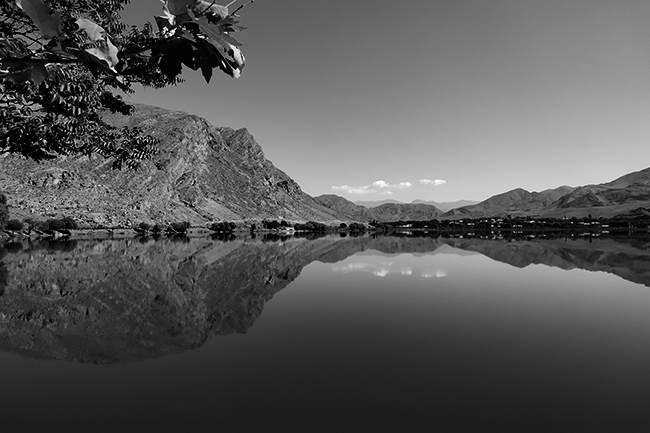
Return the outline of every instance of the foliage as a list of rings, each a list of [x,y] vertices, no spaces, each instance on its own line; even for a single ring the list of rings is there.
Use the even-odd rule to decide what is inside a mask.
[[[148,223],[144,222],[141,222],[138,226],[139,229],[146,232],[147,230],[148,232],[151,228],[151,227]]]
[[[133,167],[156,152],[157,139],[136,128],[114,128],[104,121],[102,114],[106,112],[131,114],[134,108],[123,100],[118,90],[131,94],[134,84],[157,88],[179,83],[183,66],[200,71],[208,83],[215,67],[233,77],[239,77],[244,66],[244,57],[239,48],[241,44],[230,35],[245,28],[238,25],[236,13],[242,6],[230,14],[227,7],[203,0],[163,0],[163,16],[156,17],[157,31],[148,23],[141,28],[125,26],[119,15],[129,0],[50,0],[48,5],[41,0],[0,1],[0,153],[13,152],[38,160],[55,158],[60,155],[91,154],[95,152],[115,159],[114,168],[121,168],[123,164]]]
[[[190,223],[186,221],[187,222],[174,222],[170,224],[169,225],[167,229],[168,232],[177,233],[184,233],[191,227]]]
[[[16,219],[12,219],[7,222],[5,227],[7,230],[14,231],[18,231],[22,230],[23,226],[23,222]]]
[[[64,217],[60,220],[64,223],[64,228],[70,230],[74,230],[78,229],[78,225],[74,219],[68,216],[69,217]]]
[[[294,225],[295,231],[316,232],[324,232],[329,230],[329,226],[325,224],[317,222],[311,221],[306,222],[308,223],[302,224],[298,224]]]
[[[216,222],[210,225],[209,229],[216,232],[228,233],[232,233],[237,227],[236,223],[232,222],[225,221],[221,222]]]
[[[281,227],[281,223],[279,221],[275,220],[268,220],[266,219],[262,221],[262,225],[264,229],[271,230],[278,229]]]
[[[364,225],[359,223],[353,222],[348,227],[349,231],[352,232],[365,232],[366,228]]]
[[[8,213],[7,199],[5,195],[1,194],[0,195],[0,229],[3,229],[8,220],[9,212]]]

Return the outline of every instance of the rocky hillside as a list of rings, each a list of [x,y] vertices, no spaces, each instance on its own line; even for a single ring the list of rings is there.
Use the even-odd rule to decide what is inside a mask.
[[[407,204],[387,202],[371,208],[356,204],[342,197],[335,195],[329,194],[315,197],[314,200],[318,203],[332,210],[342,218],[365,222],[375,220],[384,222],[409,220],[424,221],[438,218],[444,213],[434,206],[425,204]]]
[[[294,180],[267,160],[260,146],[246,129],[236,130],[213,126],[203,119],[194,115],[146,106],[138,106],[134,116],[109,116],[108,120],[116,126],[138,126],[161,139],[160,150],[152,160],[145,162],[139,170],[111,170],[111,161],[98,157],[61,158],[52,162],[38,163],[11,155],[0,156],[0,191],[7,194],[12,216],[20,218],[33,217],[37,218],[72,216],[84,226],[128,226],[142,221],[155,222],[189,221],[194,224],[203,224],[207,221],[222,219],[235,220],[250,218],[281,217],[294,220],[314,220],[325,221],[339,219],[332,211],[315,202],[312,197],[304,193]]]
[[[630,173],[610,182],[597,185],[590,185],[574,188],[566,186],[540,192],[529,192],[520,188],[494,196],[476,205],[460,207],[447,212],[443,217],[450,218],[458,218],[469,217],[474,218],[509,215],[534,215],[544,217],[584,217],[590,215],[594,217],[612,217],[633,212],[640,212],[644,209],[650,209],[650,167],[638,172]]]
[[[451,210],[445,215],[450,216],[459,216],[486,217],[506,214],[513,215],[539,213],[546,207],[573,189],[567,186],[563,186],[555,189],[551,189],[540,192],[529,192],[521,188],[519,188],[494,196],[480,203]]]

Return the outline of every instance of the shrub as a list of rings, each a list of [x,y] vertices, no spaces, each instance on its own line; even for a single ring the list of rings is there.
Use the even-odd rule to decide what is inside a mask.
[[[6,204],[7,200],[5,195],[1,194],[0,195],[0,229],[4,228],[5,224],[7,223],[9,214],[7,205]]]
[[[170,224],[167,230],[170,231],[180,233],[185,233],[190,226],[190,222],[175,222]]]
[[[145,231],[149,231],[151,228],[151,227],[148,223],[144,222],[141,222],[138,226],[141,230]]]
[[[262,224],[264,228],[269,230],[278,229],[281,227],[281,223],[279,221],[275,220],[266,220],[266,219],[262,221]]]
[[[152,228],[151,231],[154,233],[159,233],[163,230],[161,225],[156,223]]]
[[[70,230],[74,230],[78,229],[78,224],[70,217],[65,217],[60,220],[64,224],[64,228]]]
[[[45,222],[47,229],[48,229],[52,231],[57,230],[62,230],[66,228],[64,221],[57,219],[49,219]]]
[[[229,233],[233,232],[237,227],[237,226],[234,222],[230,222],[225,221],[221,222],[216,222],[212,224],[209,228],[211,230],[216,232]]]
[[[22,230],[23,226],[23,222],[20,221],[16,219],[10,219],[6,224],[6,229],[12,231],[18,231]]]
[[[345,229],[347,226],[347,224],[343,222],[341,224],[340,222],[339,228],[341,229]]]

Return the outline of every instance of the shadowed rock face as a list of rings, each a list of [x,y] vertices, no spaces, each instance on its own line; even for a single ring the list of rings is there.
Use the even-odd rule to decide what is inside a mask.
[[[576,268],[613,273],[629,280],[650,286],[650,244],[641,240],[622,242],[610,239],[594,241],[537,240],[512,242],[419,237],[415,238],[385,236],[367,237],[353,238],[326,237],[314,240],[296,239],[272,243],[242,238],[227,242],[205,239],[150,240],[58,241],[27,242],[4,244],[0,249],[0,350],[42,359],[60,359],[79,362],[108,363],[139,360],[199,347],[211,336],[247,332],[261,314],[266,302],[300,275],[303,268],[314,261],[333,263],[365,250],[375,250],[386,254],[435,252],[442,245],[478,252],[499,261],[520,267],[536,263],[568,269]]]

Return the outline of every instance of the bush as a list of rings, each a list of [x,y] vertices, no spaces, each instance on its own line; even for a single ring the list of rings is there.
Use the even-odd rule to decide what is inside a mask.
[[[276,220],[263,220],[262,223],[263,227],[268,230],[272,230],[281,228],[283,226],[281,222]],[[285,226],[289,225],[284,220]]]
[[[340,229],[344,229],[347,228],[347,224],[343,222],[341,223],[340,223],[339,227]]]
[[[78,229],[78,224],[70,217],[65,217],[60,220],[64,224],[64,228],[70,230],[74,230]]]
[[[55,231],[56,230],[62,230],[66,228],[64,221],[57,219],[49,219],[45,221],[46,228],[45,230]]]
[[[226,233],[230,233],[234,231],[237,227],[237,226],[234,222],[230,222],[224,221],[222,222],[216,222],[212,224],[209,228],[211,230],[217,232]]]
[[[5,195],[1,194],[0,195],[0,229],[3,229],[7,223],[9,214],[7,204],[6,206],[7,199]]]
[[[154,233],[158,233],[162,232],[163,229],[161,225],[156,223],[152,228],[151,231]]]
[[[179,233],[185,233],[190,226],[190,223],[186,221],[187,222],[177,222],[171,223],[167,229],[169,231]]]
[[[23,222],[20,221],[16,219],[10,219],[6,224],[6,229],[12,231],[18,231],[22,230],[23,226]]]
[[[148,223],[144,222],[141,222],[138,226],[141,230],[145,231],[149,231],[151,228],[151,227]]]

